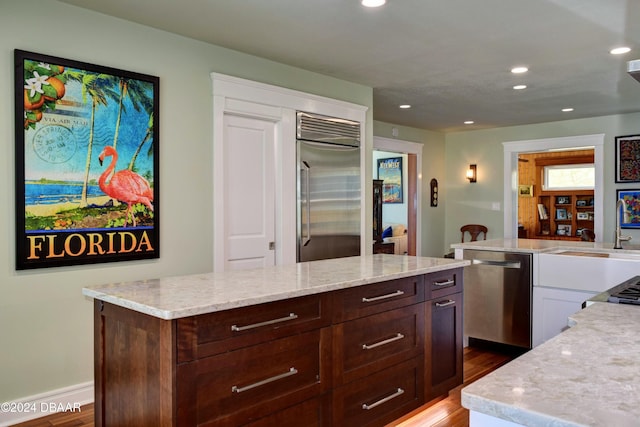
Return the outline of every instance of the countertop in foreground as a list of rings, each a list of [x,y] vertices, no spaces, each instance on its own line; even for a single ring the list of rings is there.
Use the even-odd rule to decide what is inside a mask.
[[[593,426],[638,426],[640,422],[640,341],[637,334],[640,329],[640,307],[620,304],[596,303],[571,316],[569,322],[571,328],[490,374],[462,389],[462,405],[472,411],[527,426],[552,426],[556,427]]]
[[[378,254],[300,263],[259,269],[200,274],[91,286],[83,289],[83,295],[167,320],[314,294],[450,269],[469,265],[469,261],[452,259]]]

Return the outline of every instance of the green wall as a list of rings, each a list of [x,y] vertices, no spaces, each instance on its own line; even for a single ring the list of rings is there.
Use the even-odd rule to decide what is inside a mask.
[[[596,134],[605,134],[604,159],[604,242],[612,243],[614,234],[616,189],[638,188],[638,184],[615,184],[615,155],[614,142],[616,136],[635,134],[640,133],[640,113],[545,123],[541,124],[454,133],[446,134],[446,174],[447,194],[445,199],[446,211],[446,229],[445,242],[446,246],[460,241],[460,226],[467,223],[479,223],[487,225],[489,229],[488,238],[501,238],[504,234],[503,175],[504,169],[503,142],[541,139]],[[478,168],[478,183],[470,184],[465,178],[465,171],[470,163],[476,163]],[[623,230],[625,234],[633,236],[633,240],[627,244],[640,245],[640,232],[636,230]],[[494,203],[499,203],[499,210],[492,210]]]
[[[0,68],[4,77],[0,81],[0,112],[0,139],[5,156],[0,156],[0,193],[4,201],[0,204],[0,313],[0,403],[93,380],[92,302],[81,294],[82,286],[211,271],[213,267],[213,234],[212,215],[214,200],[212,189],[212,95],[210,73],[214,71],[369,106],[366,139],[370,150],[372,135],[372,88],[366,87],[225,49],[50,0],[0,0]],[[156,260],[20,271],[15,270],[14,150],[13,49],[19,49],[160,76],[160,160],[162,213],[161,232],[161,258]]]
[[[445,210],[444,203],[446,191],[444,183],[446,176],[446,168],[443,160],[445,156],[445,135],[441,133],[375,121],[373,128],[374,135],[381,137],[419,143],[423,144],[422,161],[422,203],[421,232],[422,256],[428,256],[441,257],[444,253]],[[430,182],[433,177],[439,181],[439,194],[441,201],[437,207],[430,207]],[[394,127],[397,131],[397,137],[392,134]]]

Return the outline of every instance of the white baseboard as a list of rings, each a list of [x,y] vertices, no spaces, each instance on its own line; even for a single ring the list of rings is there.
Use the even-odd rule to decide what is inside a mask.
[[[79,412],[80,406],[94,402],[94,382],[92,381],[66,387],[35,395],[0,403],[0,427],[5,427],[30,420],[46,416],[58,412]]]

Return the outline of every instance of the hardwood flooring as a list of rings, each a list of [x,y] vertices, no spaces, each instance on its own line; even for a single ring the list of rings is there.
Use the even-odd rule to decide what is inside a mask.
[[[506,363],[516,357],[519,353],[504,349],[482,346],[465,347],[464,354],[464,384],[450,391],[449,395],[431,406],[426,405],[387,425],[387,427],[469,427],[468,410],[462,407],[460,401],[462,388]],[[94,426],[94,404],[89,404],[82,407],[80,412],[60,413],[14,425],[21,427],[55,427]]]

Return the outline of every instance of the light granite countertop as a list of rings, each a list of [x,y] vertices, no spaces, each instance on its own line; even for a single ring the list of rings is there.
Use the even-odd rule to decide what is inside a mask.
[[[83,288],[83,295],[168,320],[319,293],[456,268],[469,265],[469,261],[440,258],[418,257],[399,255],[378,254],[300,263],[259,269],[200,274],[100,285]]]
[[[623,427],[640,425],[640,340],[637,335],[640,328],[640,307],[628,305],[597,302],[569,317],[569,329],[504,366],[466,387],[462,391],[462,405],[471,411],[526,426],[552,426],[556,427],[595,426],[610,426]]]
[[[613,243],[573,241],[533,239],[491,239],[472,242],[451,244],[451,248],[458,249],[469,249],[516,252],[535,253],[547,253],[564,250],[573,250],[616,253],[631,254],[640,255],[640,246],[623,243],[623,249],[613,249]]]

